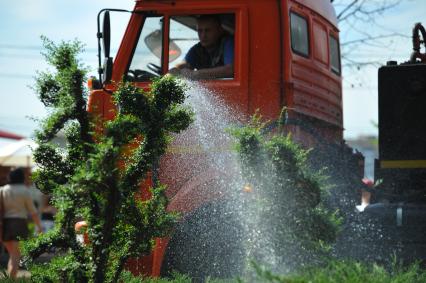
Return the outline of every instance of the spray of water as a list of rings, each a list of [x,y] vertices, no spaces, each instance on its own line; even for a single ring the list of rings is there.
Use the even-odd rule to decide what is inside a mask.
[[[248,278],[253,276],[249,262],[254,261],[266,266],[271,270],[282,273],[291,271],[290,267],[286,264],[299,255],[293,254],[294,247],[289,247],[288,255],[281,247],[278,255],[276,245],[283,233],[278,226],[265,224],[265,218],[272,210],[261,202],[266,200],[270,201],[277,197],[269,191],[263,191],[247,183],[247,178],[243,174],[237,153],[231,149],[235,140],[229,132],[229,128],[238,126],[245,118],[239,115],[218,97],[220,96],[194,82],[188,82],[190,88],[188,92],[187,104],[194,110],[195,120],[191,128],[181,135],[179,143],[191,144],[194,150],[202,150],[204,162],[195,161],[204,171],[211,170],[221,177],[211,186],[211,190],[220,190],[219,195],[223,196],[219,206],[214,206],[208,213],[203,213],[195,220],[188,220],[187,222],[194,221],[201,224],[197,231],[192,231],[187,234],[194,234],[198,237],[204,238],[205,242],[199,244],[206,247],[211,246],[224,245],[223,257],[211,260],[210,268],[214,269],[218,265],[217,272],[213,270],[208,275],[221,277],[243,275]],[[212,229],[217,229],[228,238],[219,243],[217,238],[204,237],[206,233],[212,233]],[[199,250],[192,254],[194,266],[198,262],[202,262],[202,257],[207,256],[203,250],[198,256]],[[267,183],[271,176],[262,176],[258,183]],[[228,272],[223,272],[223,261],[226,261],[229,268]],[[199,219],[207,216],[212,218],[219,217],[218,223],[211,219]],[[234,229],[226,224],[233,223],[239,227]],[[206,275],[201,271],[195,274],[201,276]],[[187,243],[189,239],[185,239],[180,244]],[[276,215],[271,218],[280,219]],[[225,230],[233,230],[232,233]],[[186,235],[191,238],[194,235]],[[217,213],[223,214],[218,216]]]
[[[236,152],[231,149],[235,139],[229,132],[230,127],[236,127],[248,117],[241,116],[223,102],[216,93],[206,89],[195,82],[187,82],[190,87],[186,103],[194,110],[195,120],[192,126],[184,133],[177,136],[177,143],[189,145],[195,151],[203,151],[203,162],[192,160],[188,157],[185,162],[193,162],[198,165],[193,170],[203,169],[200,174],[206,171],[213,171],[219,178],[210,182],[209,190],[215,190],[222,198],[201,212],[186,221],[192,228],[186,226],[180,231],[187,239],[182,239],[179,243],[181,249],[187,248],[194,250],[191,254],[192,266],[189,271],[203,265],[204,257],[209,257],[208,273],[200,267],[198,271],[190,275],[194,277],[208,275],[220,277],[243,275],[249,278],[253,276],[249,261],[253,261],[267,266],[267,268],[282,274],[291,271],[296,266],[287,264],[301,261],[295,251],[299,248],[296,241],[292,241],[287,253],[281,246],[277,251],[277,244],[285,233],[281,229],[287,215],[267,215],[278,212],[267,205],[279,198],[273,190],[261,190],[260,187],[268,187],[271,177],[268,173],[258,179],[255,187],[247,183],[248,177],[243,175],[240,161]],[[281,225],[275,225],[270,219],[280,219]],[[176,254],[175,257],[183,258],[189,255]],[[210,248],[214,248],[216,253],[205,252]],[[196,249],[197,244],[205,248],[201,251]],[[209,236],[215,229],[219,232],[213,236]],[[204,240],[196,241],[197,237]],[[224,251],[218,252],[218,247]],[[216,257],[217,252],[220,256]]]
[[[218,95],[213,92],[208,90],[195,82],[188,82],[189,86],[188,96],[186,103],[194,110],[195,120],[190,130],[196,133],[196,138],[203,151],[207,152],[207,157],[214,167],[222,172],[226,172],[227,170],[231,170],[234,177],[239,177],[239,166],[234,154],[231,149],[233,141],[232,137],[227,131],[231,126],[239,124],[243,117],[234,112],[220,99]]]
[[[237,113],[221,100],[219,95],[194,82],[188,81],[189,89],[186,104],[194,110],[195,120],[192,126],[185,132],[176,137],[176,143],[189,147],[188,152],[200,152],[195,157],[191,155],[176,165],[181,168],[190,163],[195,164],[187,170],[193,171],[191,176],[212,172],[214,176],[203,183],[199,182],[200,187],[207,186],[207,190],[200,189],[201,194],[214,192],[215,198],[210,199],[207,205],[203,205],[187,218],[181,226],[178,235],[171,245],[175,247],[174,260],[169,262],[171,267],[190,274],[193,278],[218,277],[233,277],[240,275],[254,279],[249,262],[253,260],[264,265],[270,270],[284,274],[306,264],[310,264],[315,256],[297,241],[298,234],[288,241],[281,241],[290,234],[282,228],[292,221],[292,215],[268,215],[279,211],[267,205],[278,200],[291,205],[291,195],[284,199],[282,194],[277,196],[277,190],[263,190],[258,188],[270,186],[273,174],[266,173],[259,178],[256,185],[246,183],[248,179],[244,174],[237,153],[231,149],[235,140],[228,130],[241,124],[247,118]],[[186,178],[188,184],[196,177]],[[184,199],[184,202],[192,202],[194,199]],[[278,219],[280,224],[273,223],[274,219]],[[202,200],[197,204],[203,204]]]

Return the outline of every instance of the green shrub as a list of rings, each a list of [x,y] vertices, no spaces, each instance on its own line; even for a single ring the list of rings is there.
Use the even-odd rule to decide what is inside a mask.
[[[327,191],[324,182],[326,178],[321,171],[314,172],[309,166],[307,160],[310,151],[303,148],[293,141],[290,134],[285,134],[280,130],[272,134],[266,134],[265,128],[266,124],[262,122],[261,117],[255,114],[249,125],[239,128],[233,129],[232,132],[238,141],[236,147],[241,161],[243,174],[253,190],[255,196],[252,202],[247,204],[246,208],[251,218],[257,218],[255,229],[262,230],[261,236],[267,239],[267,245],[271,246],[277,261],[273,264],[292,270],[308,263],[320,263],[329,252],[331,244],[335,241],[341,220],[335,213],[326,209],[321,199]],[[251,254],[254,259],[261,261],[266,261],[260,254]]]
[[[139,196],[141,183],[165,151],[169,140],[169,134],[183,131],[192,121],[192,112],[181,105],[185,98],[185,86],[179,81],[169,76],[153,81],[151,92],[146,92],[128,83],[121,83],[112,95],[117,107],[115,120],[102,122],[102,118],[91,116],[87,111],[87,91],[84,86],[86,71],[77,60],[77,54],[83,49],[79,42],[55,44],[44,37],[44,45],[47,51],[45,55],[47,62],[54,67],[55,72],[39,73],[35,87],[40,99],[49,110],[49,115],[43,122],[40,130],[36,132],[36,141],[39,146],[33,154],[38,167],[33,180],[43,192],[52,196],[57,212],[54,229],[24,244],[25,261],[31,269],[33,282],[117,282],[128,258],[148,255],[153,248],[154,238],[167,236],[176,221],[176,215],[166,212],[167,200],[164,194],[165,187],[158,183],[149,189],[152,197],[143,201]],[[77,242],[74,226],[78,220],[85,220],[88,225],[87,231],[90,245],[82,245]],[[50,249],[55,249],[56,257],[46,264],[38,264],[32,260]],[[64,128],[67,143],[65,149],[57,147],[51,140]],[[127,145],[136,140],[140,141],[134,150],[127,154]],[[103,131],[99,132],[100,125]]]
[[[426,282],[426,271],[421,268],[418,263],[404,267],[396,264],[388,270],[381,266],[374,264],[370,264],[351,261],[330,261],[323,267],[308,268],[294,275],[280,275],[274,274],[267,270],[256,266],[259,282],[306,283],[417,283]]]

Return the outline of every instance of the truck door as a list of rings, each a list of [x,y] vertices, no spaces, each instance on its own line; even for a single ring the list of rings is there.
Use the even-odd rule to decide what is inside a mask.
[[[232,39],[234,57],[233,62],[234,72],[233,77],[204,79],[199,81],[200,85],[212,91],[228,104],[234,107],[238,112],[247,113],[248,107],[248,57],[248,44],[244,43],[248,37],[242,35],[247,33],[247,25],[242,25],[238,22],[247,21],[245,13],[234,8],[214,12],[205,10],[186,12],[189,10],[181,11],[177,10],[167,11],[159,11],[153,15],[145,14],[142,21],[137,41],[133,50],[127,52],[130,58],[127,68],[123,70],[125,79],[132,82],[141,87],[147,87],[153,78],[167,73],[171,69],[184,61],[189,49],[199,42],[197,30],[197,19],[202,15],[213,15],[220,18],[223,29],[227,36]],[[123,50],[130,48],[121,46]]]

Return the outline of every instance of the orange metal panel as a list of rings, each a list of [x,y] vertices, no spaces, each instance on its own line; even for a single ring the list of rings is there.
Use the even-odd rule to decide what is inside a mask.
[[[281,100],[280,85],[281,81],[280,72],[280,36],[278,1],[252,1],[249,10],[249,46],[250,50],[249,65],[249,97],[250,113],[254,113],[258,109],[265,118],[272,119],[278,117],[281,107]]]

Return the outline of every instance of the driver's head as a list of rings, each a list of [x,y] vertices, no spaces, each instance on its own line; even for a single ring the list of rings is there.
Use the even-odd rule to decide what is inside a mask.
[[[215,15],[201,15],[197,20],[197,30],[199,39],[202,46],[206,48],[210,48],[215,46],[218,43],[224,32],[221,25],[220,18]]]

